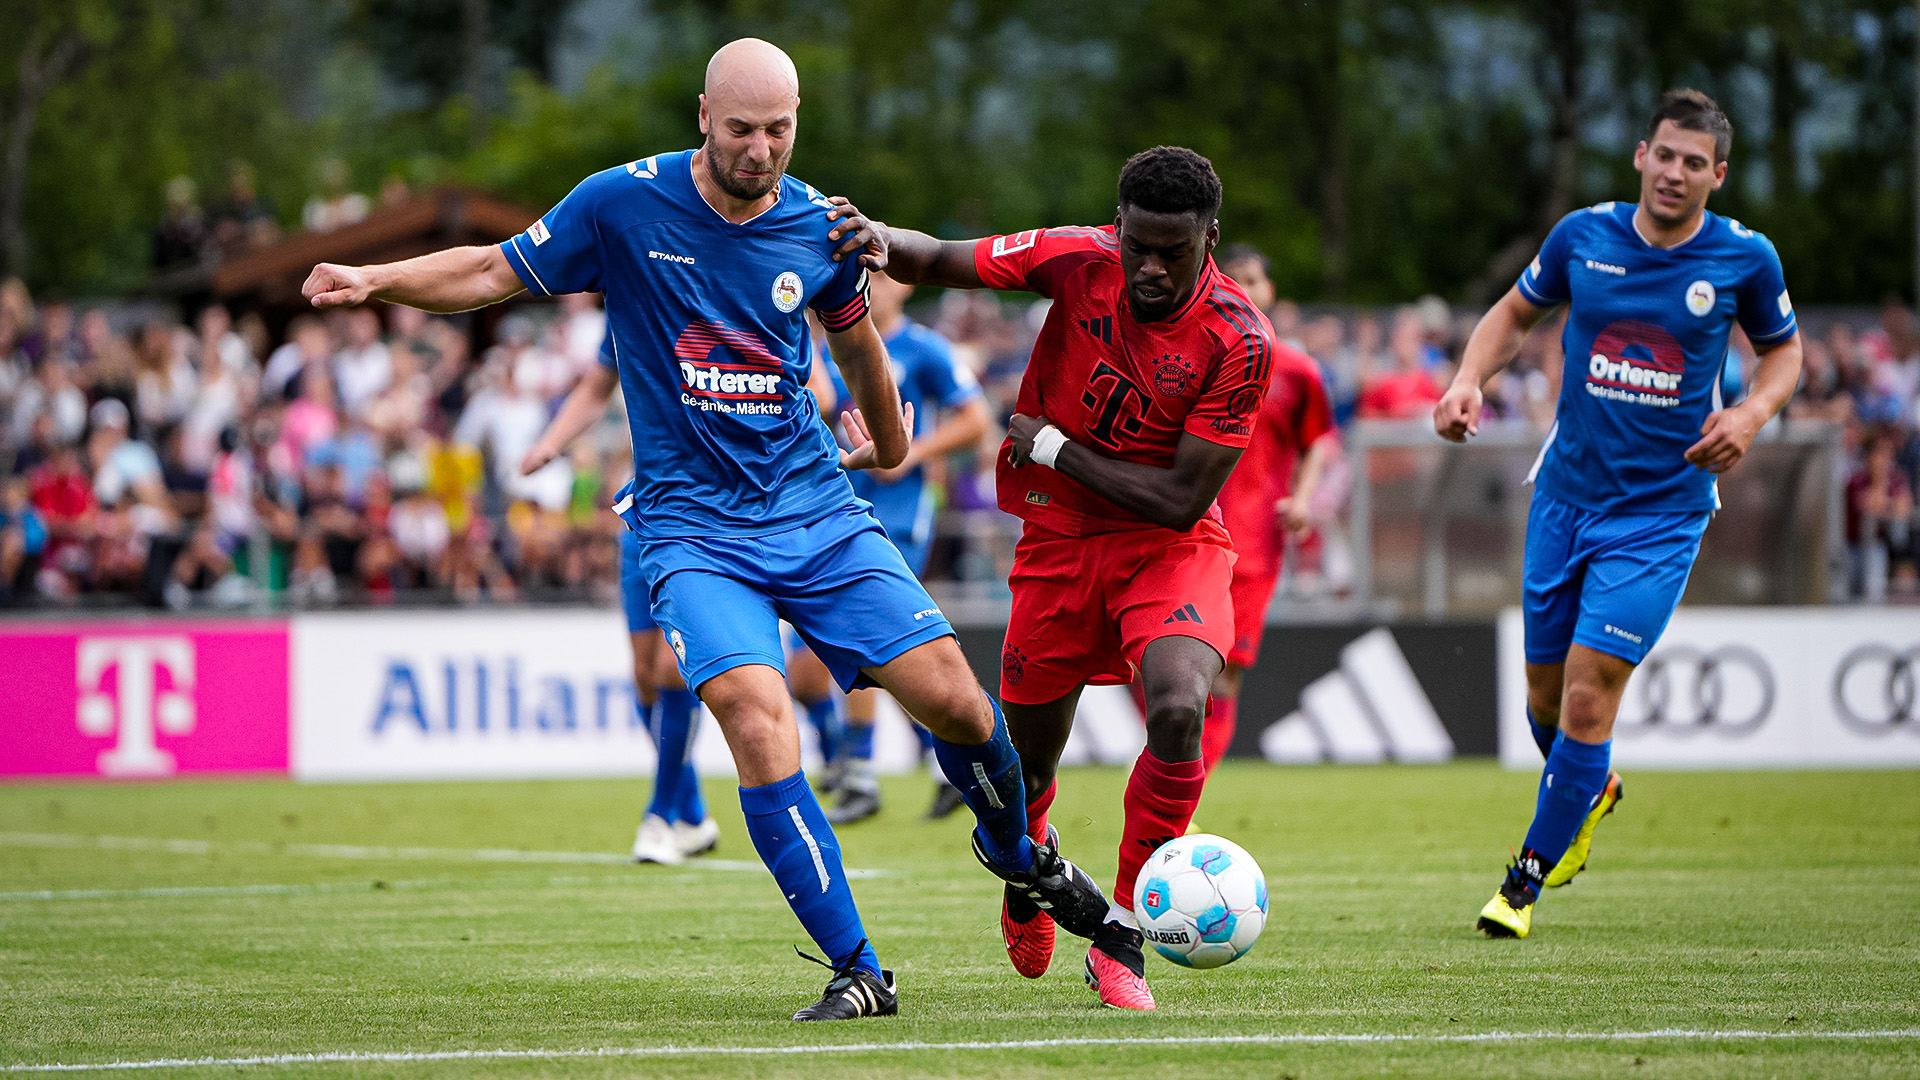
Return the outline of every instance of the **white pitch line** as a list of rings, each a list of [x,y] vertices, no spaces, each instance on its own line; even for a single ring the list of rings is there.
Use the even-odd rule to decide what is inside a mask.
[[[531,851],[512,849],[459,849],[299,843],[272,844],[255,842],[29,833],[0,833],[0,847],[43,847],[154,851],[184,855],[209,855],[222,852],[352,860],[398,861],[450,861],[543,864],[632,864],[629,855],[606,852]],[[727,872],[766,873],[764,865],[756,861],[718,859],[702,857],[688,860],[679,868]],[[867,879],[889,876],[887,871],[849,867],[843,870],[849,879]]]
[[[411,1063],[453,1061],[537,1060],[714,1056],[780,1056],[959,1051],[991,1051],[1104,1046],[1166,1047],[1199,1045],[1458,1044],[1555,1041],[1578,1042],[1696,1041],[1886,1040],[1901,1041],[1920,1039],[1920,1028],[1879,1030],[1776,1032],[1745,1030],[1720,1031],[1681,1029],[1617,1032],[1495,1032],[1448,1035],[1365,1033],[1308,1033],[1226,1036],[1173,1036],[1153,1038],[1070,1038],[998,1041],[863,1043],[787,1046],[679,1046],[408,1052],[343,1051],[228,1058],[164,1059],[94,1063],[21,1064],[0,1066],[0,1073],[33,1073],[141,1070],[167,1068],[217,1068],[334,1063]]]

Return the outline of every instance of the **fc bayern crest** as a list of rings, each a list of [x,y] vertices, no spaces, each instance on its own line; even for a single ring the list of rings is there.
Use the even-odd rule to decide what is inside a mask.
[[[1183,395],[1188,389],[1192,379],[1192,372],[1181,355],[1169,354],[1161,358],[1154,368],[1153,377],[1157,389],[1161,395],[1170,397]]]
[[[1703,279],[1695,281],[1688,286],[1685,296],[1685,300],[1688,310],[1697,317],[1707,315],[1713,308],[1717,299],[1716,290],[1710,282]]]
[[[797,273],[789,271],[782,273],[776,278],[772,288],[772,298],[777,308],[784,313],[790,313],[799,307],[803,298],[803,284]]]

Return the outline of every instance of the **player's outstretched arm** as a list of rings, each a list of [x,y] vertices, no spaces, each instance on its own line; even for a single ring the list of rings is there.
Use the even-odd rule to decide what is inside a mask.
[[[1451,441],[1462,442],[1470,435],[1476,434],[1483,400],[1481,387],[1516,356],[1527,331],[1542,319],[1549,309],[1533,305],[1515,285],[1479,321],[1463,352],[1460,366],[1449,388],[1435,407],[1434,421],[1437,434]]]
[[[357,267],[323,263],[314,267],[301,292],[317,308],[352,306],[376,299],[439,313],[455,313],[496,303],[519,293],[524,287],[498,247],[488,245],[453,248],[398,262]]]
[[[1685,453],[1686,460],[1697,467],[1715,473],[1722,473],[1733,467],[1744,456],[1758,432],[1790,400],[1799,380],[1804,355],[1798,332],[1760,353],[1750,392],[1739,404],[1711,413],[1702,426],[1702,438]]]
[[[529,475],[544,467],[557,457],[577,438],[605,414],[606,406],[618,384],[617,372],[603,364],[596,364],[578,380],[559,411],[526,454],[520,465],[521,475]]]
[[[1014,414],[1008,428],[1015,466],[1050,465],[1108,500],[1155,524],[1183,533],[1195,527],[1213,503],[1242,453],[1242,448],[1221,445],[1188,433],[1179,438],[1171,468],[1162,468],[1105,457],[1083,445],[1068,440],[1045,418]]]
[[[911,406],[903,407],[886,348],[870,316],[864,316],[844,332],[827,332],[827,345],[848,389],[854,408],[848,414],[847,433],[854,447],[842,455],[842,466],[849,469],[894,468],[903,462],[908,452],[913,421]]]

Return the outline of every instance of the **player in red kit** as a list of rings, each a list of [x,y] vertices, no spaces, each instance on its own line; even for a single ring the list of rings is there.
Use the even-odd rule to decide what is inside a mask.
[[[1281,570],[1287,539],[1308,530],[1307,508],[1325,462],[1338,444],[1331,407],[1317,364],[1307,355],[1281,342],[1275,346],[1272,382],[1254,424],[1254,432],[1243,457],[1219,495],[1219,504],[1238,558],[1233,570],[1232,597],[1236,625],[1234,642],[1212,692],[1212,709],[1206,721],[1202,744],[1204,765],[1209,775],[1225,755],[1233,739],[1242,671],[1256,660],[1265,628],[1265,615]],[[1218,263],[1263,309],[1273,301],[1273,286],[1267,274],[1265,257],[1253,247],[1233,244],[1223,254]]]
[[[1120,175],[1118,215],[1111,228],[1066,227],[954,243],[876,224],[891,277],[925,285],[1035,292],[1054,301],[1033,351],[997,468],[999,505],[1025,521],[1009,583],[1014,597],[1003,657],[1001,694],[1027,784],[1031,835],[1045,836],[1057,765],[1084,685],[1131,683],[1137,671],[1145,684],[1147,743],[1128,780],[1114,905],[1087,953],[1087,979],[1110,1007],[1153,1009],[1132,902],[1136,873],[1156,847],[1186,831],[1206,778],[1199,750],[1209,691],[1233,643],[1232,544],[1213,501],[1248,442],[1268,384],[1275,342],[1267,318],[1212,261],[1222,188],[1208,160],[1189,150],[1158,146],[1131,158]],[[1044,910],[1008,891],[1001,924],[1015,967],[1030,978],[1045,973],[1053,952],[1053,924]]]

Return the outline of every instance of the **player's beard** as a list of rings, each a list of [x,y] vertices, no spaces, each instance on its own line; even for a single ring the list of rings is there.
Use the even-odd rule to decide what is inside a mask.
[[[710,134],[705,144],[707,166],[711,179],[727,194],[736,199],[750,202],[764,197],[778,185],[785,172],[791,157],[791,146],[783,154],[770,162],[768,175],[754,180],[745,180],[735,175],[734,171],[744,158],[744,153],[728,159]]]

